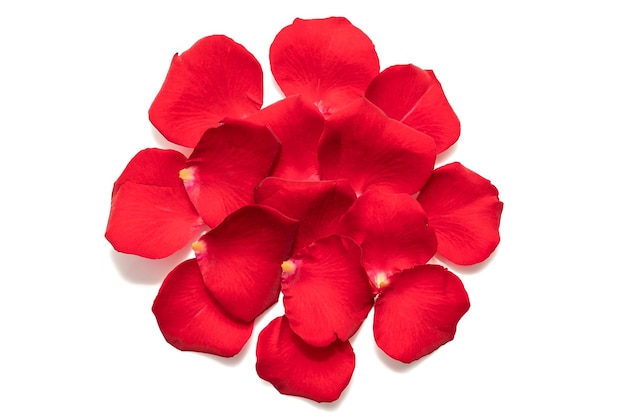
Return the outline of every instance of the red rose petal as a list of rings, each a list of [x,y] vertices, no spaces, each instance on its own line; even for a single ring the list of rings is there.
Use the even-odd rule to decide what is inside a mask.
[[[114,182],[113,195],[125,181],[129,180],[138,184],[162,186],[165,187],[179,187],[181,183],[178,173],[186,164],[186,157],[182,153],[172,150],[166,150],[154,148],[148,148],[137,153],[129,162],[118,179]]]
[[[395,359],[407,363],[414,361],[432,352],[442,345],[452,340],[455,334],[457,323],[469,308],[469,299],[461,281],[452,273],[439,265],[423,265],[399,273],[389,278],[390,282],[376,301],[374,316],[374,336],[377,344],[386,354]]]
[[[324,125],[324,118],[315,107],[307,102],[300,96],[291,96],[265,108],[249,117],[248,120],[266,125],[271,129],[281,143],[281,149],[280,154],[272,171],[271,176],[295,180],[302,180],[319,179],[317,152],[319,141]]]
[[[440,84],[432,71],[423,70],[413,65],[397,65],[389,68],[380,73],[372,82],[367,89],[365,96],[384,111],[390,117],[396,119],[417,130],[426,133],[434,139],[437,153],[444,151],[458,140],[460,133],[460,122],[447,100]]]
[[[408,194],[392,194],[377,190],[371,190],[360,196],[341,221],[340,233],[354,239],[361,247],[363,251],[363,264],[371,277],[375,277],[379,272],[389,276],[404,269],[425,263],[435,255],[437,247],[437,242],[434,231],[428,225],[428,219],[420,204]]]
[[[327,115],[331,114],[363,95],[370,82],[379,72],[380,68],[378,58],[372,42],[361,30],[355,27],[344,17],[330,17],[332,18],[307,20],[297,19],[290,25],[284,28],[276,37],[270,48],[270,62],[272,72],[277,83],[286,96],[301,94],[308,101],[316,105],[322,114]]]
[[[365,99],[355,101],[345,109],[327,119],[326,128],[319,143],[320,179],[336,179],[347,178],[358,195],[364,193],[366,189],[376,186],[390,192],[415,194],[431,175],[435,159],[435,150],[432,138],[384,115],[382,111]]]
[[[428,215],[430,226],[435,230],[438,241],[438,253],[450,261],[460,265],[472,265],[483,261],[494,251],[500,241],[499,226],[503,206],[498,197],[498,190],[486,179],[458,163],[452,163],[436,169],[431,177],[417,198]]]
[[[253,328],[253,323],[244,323],[232,318],[217,304],[204,285],[200,271],[195,260],[191,259],[184,262],[175,268],[165,279],[154,302],[152,309],[161,331],[168,342],[178,349],[208,353],[226,357],[230,357],[239,353],[251,335]]]
[[[231,315],[246,322],[252,321],[259,315],[278,300],[282,270],[281,263],[289,258],[298,223],[269,207],[255,205],[243,207],[227,217],[215,228],[206,233],[193,246],[204,279],[204,283],[221,306]]]
[[[149,117],[154,126],[171,142],[193,148],[207,128],[216,127],[226,117],[244,117],[258,110],[262,106],[263,89],[262,70],[260,64],[245,48],[228,37],[217,35],[203,38],[182,54],[174,56],[167,76],[149,111]]]
[[[300,224],[294,246],[296,251],[305,247],[320,238],[336,233],[339,219],[352,205],[356,199],[354,192],[346,180],[333,181],[307,182],[301,181],[292,181],[269,177],[262,182],[255,192],[256,203],[267,205],[276,209],[285,215],[298,220]]]
[[[319,402],[331,402],[337,400],[350,381],[355,365],[355,355],[349,342],[337,341],[327,347],[313,347],[305,343],[290,329],[288,321],[285,317],[280,317],[273,320],[259,335],[257,346],[257,360],[256,369],[259,377],[269,382],[282,394],[300,396]]]
[[[204,225],[188,197],[182,182],[178,176],[178,172],[185,164],[185,156],[173,150],[147,149],[138,153],[129,163],[114,185],[110,213],[105,234],[107,239],[117,251],[154,259],[167,257],[187,245]]]
[[[205,133],[188,160],[186,169],[181,175],[190,198],[205,222],[212,227],[218,224],[223,218],[241,207],[254,202],[254,189],[269,173],[280,148],[280,143],[267,127],[244,121],[231,120],[217,128],[210,129]]]
[[[282,288],[285,314],[289,319],[291,328],[306,342],[314,346],[326,346],[338,339],[346,341],[356,332],[372,307],[374,299],[368,277],[361,264],[361,250],[353,240],[334,235],[317,241],[308,247],[295,262],[296,266],[295,272],[284,279]]]

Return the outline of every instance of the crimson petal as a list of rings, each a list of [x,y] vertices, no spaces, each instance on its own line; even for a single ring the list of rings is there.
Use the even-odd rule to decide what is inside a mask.
[[[212,227],[218,224],[225,216],[246,205],[254,203],[254,189],[269,173],[280,148],[280,143],[267,127],[240,120],[229,120],[220,127],[207,130],[188,159],[187,167],[181,174],[189,196],[205,222]]]
[[[296,251],[305,247],[320,238],[336,233],[339,220],[354,203],[356,197],[347,180],[310,182],[285,180],[271,177],[262,182],[255,192],[256,203],[271,206],[287,216],[298,220],[300,224],[294,247]]]
[[[260,64],[244,47],[225,36],[218,35],[202,38],[184,53],[174,55],[171,65],[163,85],[149,109],[149,117],[154,126],[171,142],[193,148],[207,128],[216,127],[226,117],[237,117],[242,118],[260,109],[263,96],[263,76]]]
[[[152,310],[156,318],[160,329],[168,343],[181,350],[197,351],[227,357],[231,357],[239,353],[251,335],[253,328],[253,324],[239,321],[231,317],[217,304],[204,285],[201,273],[195,259],[190,259],[177,266],[165,279],[154,302]]]
[[[308,247],[295,262],[295,271],[284,279],[282,288],[285,314],[289,319],[291,328],[306,342],[314,346],[326,346],[338,339],[346,341],[356,332],[372,307],[374,299],[368,277],[361,264],[361,250],[353,240],[335,235],[317,241]]]
[[[347,178],[358,195],[364,193],[366,189],[376,186],[391,192],[415,194],[431,175],[435,159],[435,148],[432,138],[397,121],[388,118],[382,111],[365,99],[354,101],[350,106],[327,119],[326,128],[320,141],[319,155],[321,179],[336,179]]]
[[[111,203],[111,208],[105,234],[107,239],[117,251],[154,259],[167,257],[187,245],[204,225],[188,197],[182,182],[178,176],[178,172],[185,164],[185,156],[173,150],[147,149],[140,152],[131,160],[114,185]]]
[[[377,190],[370,190],[361,196],[345,215],[341,221],[340,233],[354,239],[361,247],[363,251],[363,264],[372,278],[381,273],[387,276],[408,268],[425,263],[435,255],[437,247],[437,241],[434,230],[428,225],[428,219],[420,204],[408,194],[392,194]]]
[[[374,335],[377,345],[388,355],[397,360],[408,363],[427,355],[454,338],[458,322],[469,308],[469,299],[460,279],[448,270],[438,265],[422,265],[399,273],[391,277],[388,285],[377,300],[374,309]]]
[[[273,104],[250,116],[248,120],[267,125],[277,137],[282,144],[280,154],[273,169],[271,176],[295,180],[302,180],[319,179],[317,153],[319,141],[324,125],[324,118],[314,106],[303,100],[301,96],[292,96]]]
[[[355,365],[355,355],[349,342],[337,341],[327,347],[314,347],[307,344],[303,341],[290,329],[288,320],[283,316],[275,319],[264,329],[260,332],[257,345],[257,360],[256,369],[259,377],[269,382],[282,394],[299,396],[319,402],[331,402],[337,400],[350,381]]]
[[[437,153],[444,151],[458,140],[460,133],[460,123],[448,101],[439,82],[432,71],[421,69],[413,65],[397,65],[386,69],[377,76],[368,87],[365,96],[384,111],[390,117],[396,119],[417,130],[426,133],[434,139]]]
[[[185,167],[186,157],[178,151],[153,148],[148,148],[137,153],[130,161],[114,184],[113,193],[114,195],[121,185],[128,180],[132,181],[138,184],[162,186],[165,187],[178,187],[182,184],[178,174],[179,170]]]
[[[281,263],[289,258],[297,227],[297,221],[286,217],[272,208],[258,205],[250,205],[242,208],[227,217],[219,225],[202,236],[197,242],[192,245],[206,286],[221,306],[231,315],[246,322],[253,320],[278,300],[282,270]]]
[[[315,104],[323,115],[331,114],[363,95],[370,82],[379,72],[380,68],[378,58],[373,44],[367,36],[343,17],[329,17],[331,18],[307,20],[297,19],[290,25],[281,30],[270,47],[270,63],[272,72],[277,83],[286,96],[301,94],[311,103]]]
[[[494,251],[500,241],[499,227],[503,206],[498,197],[498,190],[486,179],[457,162],[437,168],[419,195],[418,200],[428,215],[430,224],[436,233],[439,244],[438,253],[450,261],[460,265],[472,265],[483,261]]]

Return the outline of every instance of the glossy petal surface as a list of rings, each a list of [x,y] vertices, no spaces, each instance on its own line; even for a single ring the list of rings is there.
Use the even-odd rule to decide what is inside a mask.
[[[413,65],[397,65],[386,69],[377,76],[369,86],[366,92],[366,97],[383,110],[388,116],[400,121],[413,128],[429,135],[434,139],[437,153],[444,151],[458,140],[460,133],[460,123],[448,101],[439,82],[432,71],[423,70]]]
[[[187,245],[204,225],[187,196],[182,182],[178,176],[178,171],[185,165],[185,156],[173,150],[147,149],[138,153],[129,163],[114,185],[110,211],[105,236],[117,251],[154,259],[167,257]]]
[[[421,188],[431,174],[435,159],[435,148],[432,138],[384,115],[382,111],[365,99],[354,101],[350,106],[327,119],[326,128],[319,143],[320,179],[348,179],[358,196],[371,187],[378,187],[389,192],[414,194]]]
[[[264,180],[255,192],[257,203],[267,205],[276,209],[285,215],[298,220],[300,224],[294,247],[296,251],[304,248],[318,239],[336,233],[339,220],[353,204],[356,199],[356,195],[346,180],[332,181],[318,181],[312,182],[284,180],[270,177]]]
[[[377,190],[370,190],[360,197],[346,214],[341,222],[340,233],[354,239],[361,247],[363,251],[363,264],[371,277],[381,272],[388,276],[405,269],[425,263],[436,253],[437,243],[434,231],[428,225],[428,220],[426,214],[419,203],[413,198],[407,194],[392,194]]]
[[[154,302],[152,309],[161,330],[166,340],[175,347],[181,350],[187,350],[208,353],[226,357],[230,357],[239,353],[251,335],[253,327],[252,323],[244,323],[234,319],[230,316],[217,304],[204,285],[196,260],[192,259],[184,262],[174,269],[165,279]]]
[[[218,302],[230,315],[247,322],[252,321],[259,315],[278,300],[282,270],[281,263],[289,258],[297,227],[297,221],[284,216],[274,209],[264,206],[252,205],[243,207],[224,219],[222,223],[202,236],[193,247],[206,286]]]
[[[203,38],[182,54],[174,56],[162,88],[157,95],[149,110],[149,117],[154,126],[171,142],[193,148],[208,128],[217,127],[225,117],[235,117],[242,118],[260,109],[263,95],[262,72],[260,65],[254,57],[242,46],[225,36],[217,35]]]
[[[254,189],[269,173],[280,149],[280,143],[267,127],[249,122],[232,120],[217,128],[211,129],[206,132],[188,159],[186,171],[180,175],[184,178],[185,187],[190,198],[205,222],[213,228],[227,215],[244,206],[254,202]]]
[[[296,262],[297,268],[294,274],[284,279],[282,288],[285,311],[293,331],[309,344],[316,346],[327,346],[337,339],[348,340],[358,329],[373,305],[373,296],[368,277],[361,264],[361,250],[353,240],[334,235],[317,241],[308,247]]]
[[[314,106],[306,101],[300,96],[292,96],[273,104],[250,116],[248,120],[267,125],[281,143],[281,151],[271,174],[271,176],[294,180],[310,180],[319,178],[317,152],[319,141],[324,125],[324,118]]]
[[[364,94],[369,83],[379,72],[380,68],[377,54],[371,41],[362,31],[351,24],[347,19],[340,17],[308,20],[297,19],[278,33],[270,49],[270,63],[272,72],[277,83],[286,96],[300,94],[309,102],[315,104],[323,115],[332,114]]]
[[[397,360],[408,363],[427,355],[454,338],[457,323],[469,308],[469,299],[461,281],[452,273],[439,265],[423,265],[402,272],[391,277],[389,286],[385,288],[375,304],[374,323],[374,336],[377,344],[386,354]]]
[[[431,227],[435,230],[438,241],[438,253],[452,262],[461,265],[470,265],[478,263],[486,259],[495,249],[500,241],[499,226],[503,206],[498,197],[498,190],[486,179],[458,163],[453,163],[441,167],[435,170],[432,177],[417,198],[428,215]]]
[[[355,365],[355,355],[349,342],[337,341],[326,347],[314,347],[307,344],[303,341],[291,330],[286,317],[280,317],[273,320],[259,335],[257,346],[257,362],[256,367],[258,375],[263,379],[269,382],[282,394],[300,396],[319,402],[331,402],[336,400],[347,386],[351,378]]]

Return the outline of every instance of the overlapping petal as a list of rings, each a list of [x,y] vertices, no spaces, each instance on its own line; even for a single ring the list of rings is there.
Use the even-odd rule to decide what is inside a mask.
[[[180,174],[190,199],[206,223],[213,228],[229,214],[246,205],[254,203],[254,189],[270,172],[280,149],[280,143],[267,127],[242,120],[229,120],[219,127],[207,130],[188,159],[186,169]]]
[[[471,265],[484,261],[495,249],[500,241],[499,226],[503,205],[498,196],[498,189],[491,182],[457,162],[437,168],[417,198],[428,215],[430,226],[435,230],[438,241],[438,253],[450,261],[460,265]]]
[[[256,58],[242,46],[226,36],[216,35],[203,38],[182,54],[174,56],[166,78],[149,111],[149,117],[154,126],[171,142],[188,147],[194,147],[208,128],[217,127],[225,117],[243,118],[261,108],[263,96],[262,69]]]
[[[413,198],[407,194],[393,194],[374,189],[363,194],[341,220],[340,233],[354,239],[361,247],[363,251],[363,264],[372,278],[381,273],[387,276],[416,265],[424,264],[436,253],[437,241],[434,230],[428,225],[428,219],[420,204]]]
[[[337,339],[348,340],[358,329],[372,307],[374,300],[372,291],[367,274],[361,264],[361,250],[354,240],[334,235],[317,241],[311,245],[295,260],[296,268],[292,275],[285,278],[282,286],[285,315],[289,318],[290,326],[304,341],[314,346],[327,346]]]
[[[185,156],[173,150],[145,149],[133,157],[114,185],[109,216],[105,236],[117,251],[154,259],[167,257],[185,246],[203,228],[204,224],[187,196],[182,182],[178,176],[178,172],[185,164]]]
[[[154,302],[152,309],[160,329],[167,341],[178,349],[208,353],[226,357],[230,357],[239,353],[251,335],[253,328],[253,323],[244,323],[229,316],[216,302],[204,285],[201,273],[195,259],[191,259],[184,262],[174,269],[165,279]]]
[[[290,329],[288,320],[284,316],[274,319],[259,335],[257,346],[257,360],[256,369],[259,376],[270,383],[282,394],[299,396],[319,402],[331,402],[337,400],[350,381],[355,365],[355,355],[349,342],[337,341],[326,347],[314,347],[307,344]]]
[[[380,68],[378,58],[372,42],[362,31],[354,26],[344,17],[332,17],[325,19],[315,19],[309,20],[297,19],[278,33],[270,48],[270,60],[271,70],[278,85],[286,96],[301,94],[309,102],[315,104],[323,115],[330,115],[364,94],[369,83],[379,72]]]
[[[321,179],[348,179],[358,196],[371,187],[378,187],[389,192],[415,194],[431,175],[435,159],[435,148],[432,138],[395,120],[389,119],[381,110],[365,99],[358,99],[346,108],[327,119],[326,128],[320,141],[319,154]]]
[[[205,285],[221,306],[231,315],[238,319],[248,322],[253,320],[278,300],[282,272],[281,263],[289,258],[297,228],[297,221],[289,218],[269,207],[258,205],[250,205],[242,208],[228,216],[219,225],[202,236],[193,246]]]
[[[240,352],[252,333],[254,320],[278,300],[282,286],[285,315],[276,319],[260,332],[257,344],[257,373],[283,394],[300,396],[321,402],[335,401],[350,382],[356,359],[349,341],[374,306],[374,336],[377,344],[389,357],[408,363],[421,358],[454,338],[458,322],[469,308],[468,296],[459,278],[442,266],[426,264],[435,253],[456,264],[469,265],[485,260],[497,247],[502,206],[496,188],[486,179],[457,163],[434,169],[436,155],[454,144],[460,133],[460,124],[433,72],[410,65],[395,65],[382,72],[372,40],[343,17],[309,20],[298,19],[278,33],[270,48],[270,68],[286,98],[262,110],[263,78],[260,63],[242,46],[223,35],[204,37],[182,54],[174,56],[164,83],[148,112],[151,122],[169,141],[192,148],[189,159],[179,152],[148,149],[136,154],[114,185],[106,237],[116,250],[151,258],[165,257],[181,248],[204,229],[210,230],[191,245],[196,257],[179,265],[167,276],[152,306],[163,337],[176,348],[230,357]]]
[[[377,345],[388,355],[397,360],[408,363],[427,355],[454,338],[458,322],[469,308],[469,299],[460,279],[448,270],[438,265],[422,265],[399,273],[389,278],[390,282],[376,301],[374,316],[374,335]]]
[[[291,96],[267,107],[249,117],[248,120],[267,125],[277,137],[281,144],[280,154],[271,172],[271,176],[294,180],[306,180],[319,179],[317,152],[319,141],[324,125],[324,118],[314,106],[306,101],[300,96]]]
[[[287,216],[298,220],[300,224],[294,246],[296,251],[304,248],[318,239],[336,233],[339,221],[356,200],[356,196],[348,181],[344,180],[317,181],[311,182],[286,180],[270,177],[262,182],[255,192],[256,203],[267,205],[276,209]]]
[[[444,151],[458,140],[460,133],[460,123],[449,103],[438,80],[433,71],[424,70],[410,64],[392,66],[382,72],[372,81],[367,90],[365,96],[384,111],[388,116],[430,136],[434,139],[437,153]]]

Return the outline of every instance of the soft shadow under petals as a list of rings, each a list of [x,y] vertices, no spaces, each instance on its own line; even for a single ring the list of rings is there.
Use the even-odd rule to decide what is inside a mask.
[[[120,275],[129,282],[136,284],[144,284],[151,285],[160,284],[171,270],[179,264],[193,256],[189,247],[185,248],[168,257],[161,259],[150,259],[128,254],[120,253],[111,248],[110,256]]]
[[[179,145],[173,143],[167,140],[156,128],[153,127],[151,128],[152,134],[158,148],[175,150],[183,154],[188,158],[193,149]]]
[[[396,372],[400,373],[404,373],[408,372],[417,367],[431,355],[427,355],[419,359],[408,364],[394,359],[390,357],[384,352],[374,343],[372,348],[376,350],[376,353],[379,359],[390,369]]]
[[[457,273],[465,275],[471,275],[476,274],[480,272],[490,264],[496,256],[499,249],[498,246],[490,255],[487,259],[479,263],[472,265],[464,266],[455,264],[446,259],[440,255],[435,256],[437,262],[436,263],[440,264]]]

